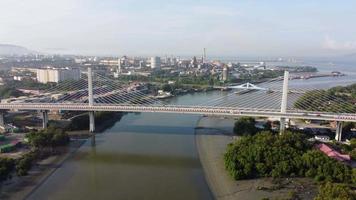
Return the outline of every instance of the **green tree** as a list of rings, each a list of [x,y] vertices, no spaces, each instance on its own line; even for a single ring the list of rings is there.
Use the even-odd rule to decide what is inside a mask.
[[[356,148],[356,138],[352,138],[350,141],[350,146],[353,150],[354,149]]]
[[[172,90],[173,90],[171,85],[169,84],[165,84],[162,86],[162,90],[166,92],[172,92]]]
[[[46,129],[37,131],[33,131],[27,134],[26,136],[28,139],[31,146],[38,149],[44,147],[53,147],[65,145],[70,141],[68,134],[64,132],[64,130],[57,128],[53,127],[49,127]]]
[[[15,164],[14,166],[14,160],[9,158],[0,158],[0,181],[3,181],[8,179],[11,178],[11,172],[14,168]]]
[[[352,171],[352,183],[355,184],[356,184],[356,168],[353,168]]]
[[[28,172],[31,168],[34,161],[36,157],[36,154],[33,152],[31,152],[24,155],[23,156],[23,157],[16,161],[16,167],[15,165],[16,172],[18,176],[24,176],[28,174]]]
[[[11,85],[3,85],[5,86],[0,86],[0,97],[3,98],[17,97],[25,95],[24,94],[24,93],[16,89],[17,88]]]
[[[235,122],[234,129],[234,133],[238,135],[253,135],[257,132],[257,128],[255,127],[255,123],[256,123],[254,118],[250,117],[241,117]]]
[[[319,187],[319,191],[318,194],[314,200],[354,200],[356,199],[356,195],[355,191],[353,191],[348,187],[346,185],[340,184],[335,184],[328,182]]]

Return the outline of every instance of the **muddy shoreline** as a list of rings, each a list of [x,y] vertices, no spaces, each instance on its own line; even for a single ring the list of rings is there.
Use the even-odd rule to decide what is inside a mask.
[[[260,178],[256,179],[235,181],[232,177],[230,177],[224,166],[223,156],[226,149],[226,145],[234,140],[233,134],[233,128],[234,120],[215,117],[202,117],[197,123],[197,128],[195,129],[196,137],[196,145],[200,160],[202,166],[205,174],[206,180],[215,198],[221,200],[234,200],[238,199],[251,200],[266,198],[275,199],[285,198],[291,195],[292,191],[298,194],[301,199],[312,200],[317,191],[317,188],[313,181],[307,178],[281,179],[279,185],[283,185],[283,187],[276,189],[269,189],[277,186],[271,178]]]
[[[62,163],[73,155],[81,145],[85,143],[85,140],[71,140],[70,144],[62,150],[59,154],[51,156],[45,159],[37,161],[33,166],[26,176],[21,177],[15,176],[11,179],[3,182],[0,187],[0,199],[7,199],[12,200],[25,199],[38,187],[54,172],[61,167]]]

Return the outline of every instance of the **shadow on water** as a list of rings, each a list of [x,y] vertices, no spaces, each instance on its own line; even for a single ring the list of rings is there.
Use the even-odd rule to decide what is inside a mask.
[[[125,126],[121,127],[116,131],[125,132],[133,132],[136,134],[161,134],[166,136],[175,135],[194,135],[194,128],[186,126],[187,127],[181,126],[172,126],[150,125],[136,125],[134,126]],[[104,134],[107,134],[111,132],[108,132]],[[209,134],[211,133],[206,133]]]
[[[108,152],[97,152],[93,147],[90,153],[86,152],[78,152],[75,159],[79,159],[83,162],[87,162],[101,164],[110,165],[114,165],[118,164],[123,165],[151,166],[155,166],[170,168],[180,168],[199,169],[201,166],[199,160],[193,158],[175,155],[149,155],[130,153],[126,153],[120,152],[116,153]]]

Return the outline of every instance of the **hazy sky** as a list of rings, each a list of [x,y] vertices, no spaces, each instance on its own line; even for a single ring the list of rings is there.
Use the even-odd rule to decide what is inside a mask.
[[[0,43],[4,43],[21,45],[37,51],[84,54],[137,55],[190,54],[201,55],[202,48],[206,47],[210,55],[233,56],[299,56],[342,55],[356,52],[356,0],[297,0],[293,1],[281,0],[170,0],[23,0],[0,0]]]

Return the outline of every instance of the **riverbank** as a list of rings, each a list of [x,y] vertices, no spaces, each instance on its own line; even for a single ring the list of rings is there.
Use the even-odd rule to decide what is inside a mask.
[[[210,188],[216,199],[223,200],[237,199],[252,200],[265,198],[269,198],[273,199],[278,198],[286,198],[296,192],[301,199],[313,199],[316,193],[316,185],[311,183],[314,182],[306,178],[281,179],[279,183],[275,183],[271,178],[262,178],[250,180],[244,180],[236,181],[231,178],[225,169],[224,165],[223,156],[226,150],[226,145],[234,141],[233,134],[233,128],[234,120],[214,117],[203,117],[197,122],[196,137],[196,145],[201,163],[203,167],[206,179]]]
[[[68,131],[68,134],[71,138],[69,145],[64,147],[59,147],[58,151],[61,152],[60,153],[38,161],[33,165],[31,169],[26,176],[21,177],[15,176],[11,179],[0,184],[0,199],[8,199],[10,200],[25,199],[29,196],[49,178],[57,169],[61,167],[62,163],[73,155],[85,142],[92,134],[86,130],[80,130],[78,131]],[[109,118],[105,118],[106,120],[97,125],[96,130],[100,132],[113,126],[116,122],[120,120],[125,113],[115,113]]]
[[[4,182],[0,184],[0,199],[16,200],[20,199],[24,199],[27,197],[37,188],[53,173],[60,167],[62,163],[75,153],[78,148],[86,141],[84,140],[72,140],[68,146],[61,149],[59,154],[51,156],[45,159],[36,162],[29,172],[27,176],[19,177],[15,176],[11,179]]]

